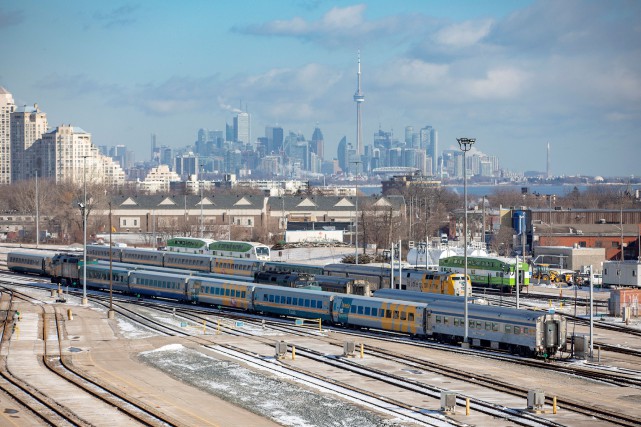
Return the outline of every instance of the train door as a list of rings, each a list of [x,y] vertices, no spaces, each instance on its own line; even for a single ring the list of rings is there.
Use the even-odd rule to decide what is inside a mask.
[[[336,321],[341,324],[347,324],[349,320],[349,315],[351,307],[352,298],[334,298],[334,313]]]
[[[552,348],[556,348],[558,344],[559,340],[559,327],[558,322],[554,321],[555,320],[545,321],[545,336],[544,340],[546,349]]]
[[[199,296],[201,289],[202,285],[202,281],[200,280],[190,280],[189,279],[187,288],[188,296],[187,294],[188,300],[189,300],[194,303],[198,303],[199,301]]]

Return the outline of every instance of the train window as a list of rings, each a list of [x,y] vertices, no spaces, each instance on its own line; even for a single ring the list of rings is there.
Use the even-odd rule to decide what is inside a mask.
[[[392,316],[392,314],[391,310],[386,310],[386,316],[384,317],[389,318],[393,317]]]
[[[292,303],[292,305],[297,306],[298,304],[298,298],[293,298]]]
[[[400,315],[400,319],[404,321],[407,319],[406,312],[401,312]]]
[[[305,302],[304,306],[306,307],[310,307],[310,301],[309,299],[305,299],[304,302]]]
[[[412,312],[408,313],[408,319],[410,322],[414,321],[414,313],[410,313]]]
[[[485,330],[492,330],[492,323],[490,322],[485,322]]]
[[[393,318],[395,319],[399,319],[399,312],[398,310],[394,310],[394,313]]]
[[[499,331],[499,327],[498,323],[494,323],[493,321],[492,326],[492,331]]]
[[[285,304],[286,298],[285,296],[281,296],[281,304]],[[244,292],[243,293],[244,295]]]
[[[267,302],[268,300],[268,295],[266,294],[265,293],[263,298],[264,302]]]
[[[230,289],[225,289],[225,296],[230,296]]]
[[[441,316],[436,316],[436,323],[441,323],[442,319],[441,320]]]
[[[505,331],[505,333],[512,333],[512,329],[511,325],[505,325],[504,329]]]
[[[354,305],[350,306],[350,313],[356,313],[356,306],[352,306]]]
[[[476,329],[482,329],[483,325],[482,327],[482,322],[478,321],[476,321]]]
[[[362,315],[363,313],[363,308],[362,306],[358,306],[357,309],[357,314]]]
[[[521,332],[521,328],[517,326],[514,326],[514,334],[519,335]]]
[[[286,299],[286,303],[287,305],[291,305],[291,301],[292,299],[291,297],[287,297]]]
[[[269,302],[272,303],[274,302],[274,295],[269,295]]]
[[[378,317],[378,309],[376,308],[372,308],[371,311],[371,315],[374,317]]]
[[[449,318],[446,316],[444,316],[443,321],[444,325],[449,325]]]
[[[525,335],[529,334],[529,331],[527,327],[524,327],[523,330],[523,334],[527,334]]]
[[[369,307],[365,307],[365,309],[364,313],[366,316],[370,316],[371,314],[371,308]]]
[[[311,308],[316,308],[316,300],[311,300]]]

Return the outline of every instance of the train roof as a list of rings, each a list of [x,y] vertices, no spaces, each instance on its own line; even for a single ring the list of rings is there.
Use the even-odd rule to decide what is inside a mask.
[[[37,257],[43,258],[46,257],[51,257],[55,256],[58,252],[50,251],[35,250],[29,251],[29,250],[22,249],[18,251],[12,251],[7,253],[7,257],[12,256],[26,256],[34,258]]]

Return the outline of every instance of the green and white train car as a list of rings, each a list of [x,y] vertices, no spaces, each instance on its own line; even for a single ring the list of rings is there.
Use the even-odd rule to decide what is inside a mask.
[[[516,277],[515,269],[518,273],[518,278],[521,289],[530,283],[530,274],[529,265],[525,262],[520,262],[516,265],[516,259],[512,258],[498,257],[472,257],[468,256],[467,259],[468,272],[472,285],[499,289],[505,292],[511,292],[515,289],[517,276]],[[439,271],[462,273],[465,271],[464,256],[454,256],[439,259]]]

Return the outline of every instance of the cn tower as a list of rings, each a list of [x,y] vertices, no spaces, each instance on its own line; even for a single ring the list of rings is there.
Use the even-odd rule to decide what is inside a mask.
[[[363,155],[362,136],[361,113],[361,105],[365,99],[364,95],[361,91],[361,72],[360,53],[360,49],[358,52],[358,61],[357,84],[357,90],[353,97],[357,107],[357,132],[356,151],[359,158]]]

